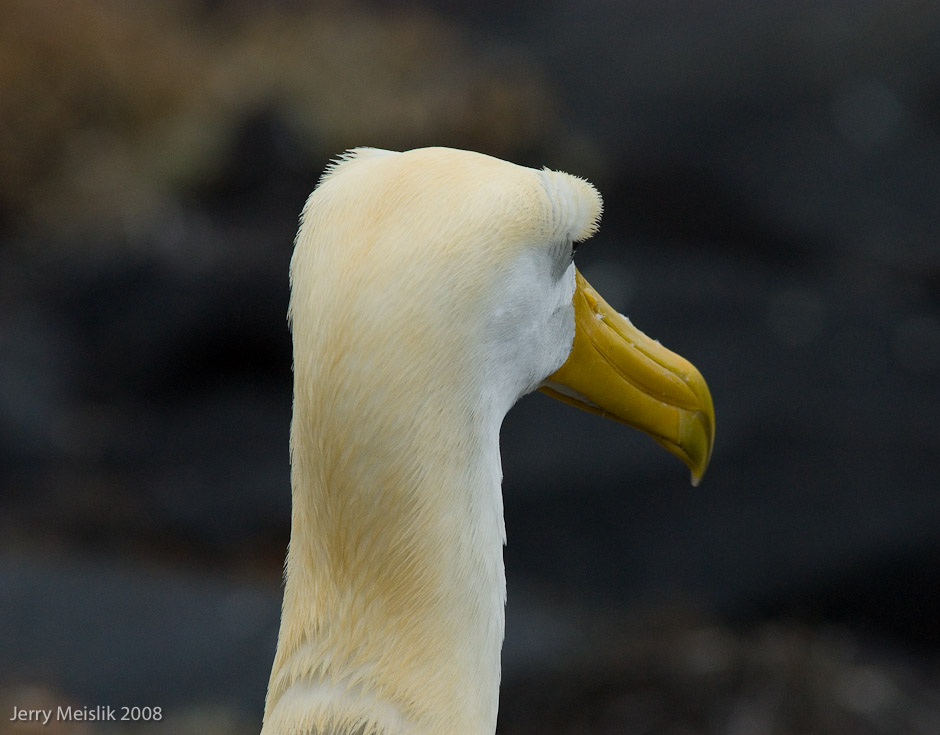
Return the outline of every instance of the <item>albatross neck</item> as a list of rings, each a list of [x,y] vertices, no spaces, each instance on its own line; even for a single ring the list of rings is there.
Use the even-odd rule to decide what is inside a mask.
[[[291,437],[293,508],[281,627],[266,705],[264,735],[278,733],[490,735],[495,731],[499,678],[499,658],[504,629],[505,580],[502,556],[504,538],[498,434],[505,410],[481,411],[479,401],[442,402],[432,393],[410,411],[352,412],[307,404],[296,394]]]

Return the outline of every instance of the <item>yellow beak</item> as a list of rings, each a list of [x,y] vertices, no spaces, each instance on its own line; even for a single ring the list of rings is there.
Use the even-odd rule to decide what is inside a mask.
[[[575,335],[571,352],[565,363],[539,386],[543,392],[577,407],[623,422],[648,434],[666,449],[681,459],[691,470],[693,485],[697,485],[706,470],[712,452],[715,422],[713,404],[708,387],[698,370],[685,359],[665,348],[635,328],[629,320],[611,308],[576,270],[576,289],[573,299],[575,311]]]

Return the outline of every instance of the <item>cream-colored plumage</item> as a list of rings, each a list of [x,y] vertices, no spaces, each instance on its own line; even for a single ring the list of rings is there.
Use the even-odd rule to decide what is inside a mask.
[[[574,293],[581,288],[571,257],[571,243],[589,237],[597,227],[601,198],[587,182],[563,173],[528,169],[476,153],[431,147],[401,154],[364,148],[350,152],[328,170],[305,206],[291,264],[295,391],[291,441],[293,508],[281,628],[266,703],[263,734],[488,735],[495,730],[505,594],[499,428],[509,407],[566,363],[575,337]],[[575,397],[594,411],[602,408],[576,391]]]

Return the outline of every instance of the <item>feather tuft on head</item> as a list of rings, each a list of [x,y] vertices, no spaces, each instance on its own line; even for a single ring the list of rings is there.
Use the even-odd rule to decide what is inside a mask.
[[[566,236],[573,242],[580,242],[592,236],[598,229],[603,206],[600,194],[588,181],[570,174],[545,168],[540,172],[546,193],[552,204],[552,228],[558,236]]]

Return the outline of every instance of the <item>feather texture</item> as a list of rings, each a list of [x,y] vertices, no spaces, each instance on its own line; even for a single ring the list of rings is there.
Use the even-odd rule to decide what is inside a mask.
[[[382,733],[489,735],[495,731],[505,596],[499,428],[509,407],[565,362],[574,337],[572,243],[590,236],[597,227],[602,200],[590,184],[569,174],[525,168],[476,153],[436,148],[397,153],[359,147],[331,164],[305,205],[292,259],[290,317],[294,346],[294,412],[291,429],[293,511],[281,626],[266,704],[263,735]]]

